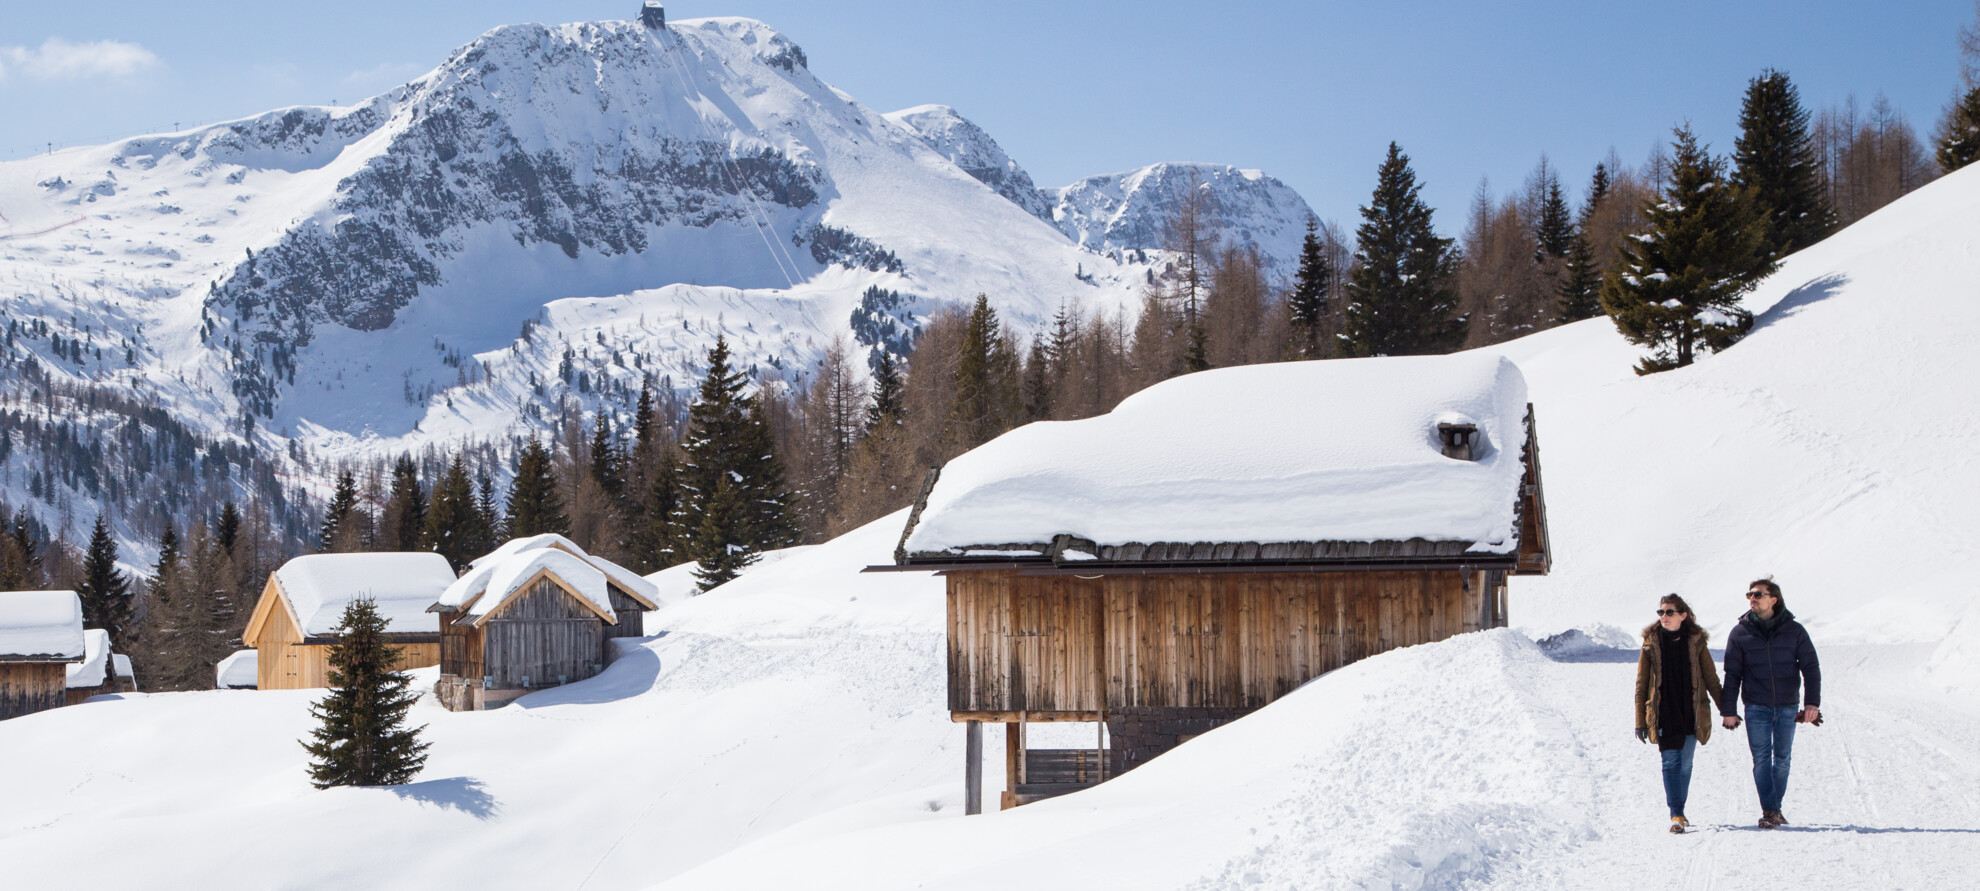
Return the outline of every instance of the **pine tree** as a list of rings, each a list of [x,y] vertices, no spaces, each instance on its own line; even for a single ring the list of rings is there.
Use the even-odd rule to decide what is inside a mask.
[[[132,610],[129,577],[117,568],[117,547],[110,534],[107,520],[100,513],[95,522],[82,569],[82,579],[77,591],[81,601],[85,627],[102,629],[108,632],[115,650],[128,651],[129,624]]]
[[[703,590],[720,583],[763,550],[788,546],[796,541],[781,464],[775,454],[759,400],[746,395],[743,375],[731,367],[726,339],[720,336],[708,354],[708,370],[689,413],[689,426],[680,471],[681,507],[678,527],[686,534],[685,557],[707,562],[698,574]]]
[[[1601,303],[1628,341],[1654,349],[1636,368],[1640,375],[1690,365],[1698,348],[1719,351],[1738,341],[1751,326],[1752,314],[1740,307],[1740,297],[1773,267],[1766,244],[1767,224],[1749,191],[1730,187],[1723,179],[1721,163],[1701,148],[1687,126],[1676,129],[1676,156],[1659,200],[1646,210],[1650,232],[1625,245],[1617,266],[1609,271],[1602,286]]]
[[[983,443],[1009,428],[1019,409],[1016,361],[997,315],[984,294],[978,294],[968,315],[956,358],[954,377],[955,395],[950,414],[950,438],[958,451],[965,451]]]
[[[1042,335],[1033,334],[1023,373],[1021,399],[1025,420],[1032,421],[1048,419],[1052,411],[1052,372],[1049,359]]]
[[[873,363],[872,400],[868,408],[864,429],[865,433],[870,434],[884,424],[899,422],[904,415],[903,396],[903,382],[897,361],[892,354],[884,350],[877,350]]]
[[[506,503],[506,534],[515,539],[548,533],[569,535],[570,522],[556,484],[552,458],[547,448],[538,440],[532,438],[520,454],[514,479]]]
[[[348,532],[347,524],[355,520],[358,498],[357,484],[351,471],[347,468],[338,473],[332,498],[327,508],[320,531],[317,546],[318,552],[331,553],[349,549],[348,535],[339,535]]]
[[[311,756],[310,775],[314,787],[400,785],[408,782],[422,769],[429,744],[418,739],[422,728],[406,728],[405,717],[418,696],[410,690],[410,677],[393,669],[401,657],[401,649],[385,642],[386,623],[369,597],[352,600],[333,632],[340,640],[329,652],[329,695],[312,706],[311,713],[321,724],[310,733],[315,741],[302,743]]]
[[[1582,210],[1583,220],[1607,197],[1613,182],[1612,173],[1605,162],[1598,162],[1591,177],[1587,198]]]
[[[1297,359],[1321,359],[1321,331],[1327,311],[1327,297],[1333,273],[1318,235],[1318,221],[1309,215],[1293,289],[1287,300],[1293,342],[1291,353]]]
[[[1346,331],[1341,337],[1346,351],[1355,356],[1435,354],[1452,351],[1462,343],[1467,319],[1457,312],[1458,295],[1455,283],[1460,256],[1452,240],[1435,235],[1431,209],[1419,198],[1420,187],[1406,157],[1392,141],[1370,204],[1361,208],[1362,223],[1357,229],[1357,249],[1347,288]]]
[[[1592,249],[1585,234],[1577,232],[1572,240],[1558,293],[1561,319],[1563,323],[1578,321],[1602,314],[1599,292],[1601,281],[1601,271],[1594,258]]]
[[[230,555],[234,553],[241,528],[241,516],[234,502],[228,499],[224,504],[216,522],[215,537],[220,547]]]
[[[161,535],[159,545],[159,555],[154,567],[153,583],[154,589],[179,568],[181,561],[181,543],[173,523],[168,520]]]
[[[481,553],[491,551],[504,540],[502,519],[492,480],[484,470],[476,470],[476,498],[477,528],[482,538],[475,549]]]
[[[482,521],[471,482],[461,455],[456,454],[434,489],[425,527],[424,542],[429,548],[445,557],[456,572],[463,571],[470,561],[487,551],[488,531]]]
[[[1798,92],[1785,73],[1770,68],[1749,82],[1740,117],[1741,134],[1736,141],[1732,185],[1753,194],[1769,221],[1769,258],[1777,259],[1821,240],[1836,229],[1836,216],[1828,200],[1809,127],[1809,115],[1800,102]]]
[[[623,493],[621,469],[622,461],[612,433],[611,420],[605,412],[601,411],[595,416],[590,452],[589,473],[592,479],[612,502],[616,503]]]
[[[1558,177],[1543,157],[1540,173],[1540,202],[1534,217],[1534,239],[1538,247],[1536,262],[1548,258],[1567,258],[1572,250],[1576,234],[1575,224]]]
[[[675,525],[683,508],[676,457],[670,448],[666,453],[656,458],[647,492],[643,521],[645,532],[641,538],[646,564],[654,570],[668,568],[686,559],[682,552],[683,534]]]
[[[1937,141],[1936,160],[1944,172],[1950,173],[1980,159],[1980,85],[1967,90],[1962,98],[1950,107],[1941,123]]]
[[[392,480],[385,511],[381,535],[386,541],[385,548],[408,553],[419,550],[426,511],[426,497],[419,480],[418,465],[409,454],[402,454],[394,461]]]

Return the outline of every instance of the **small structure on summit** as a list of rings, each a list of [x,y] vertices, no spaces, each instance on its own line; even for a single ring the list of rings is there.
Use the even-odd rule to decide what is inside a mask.
[[[93,696],[135,691],[134,679],[129,678],[128,659],[112,652],[108,631],[100,629],[84,629],[85,657],[82,662],[69,664],[66,669],[66,705],[76,705]],[[116,669],[119,664],[126,667],[121,677]]]
[[[615,656],[612,639],[643,636],[643,611],[659,608],[654,584],[613,562],[588,554],[564,536],[548,534],[512,541],[473,562],[469,570],[444,591],[428,610],[440,614],[441,670],[435,694],[450,711],[479,710],[500,706],[530,691],[586,679],[599,673]]]
[[[664,5],[656,0],[645,0],[640,13],[640,20],[648,29],[665,29],[665,16]]]
[[[80,600],[73,590],[0,592],[0,720],[63,706],[67,703],[68,669],[84,662],[88,655]]]
[[[327,687],[329,649],[340,641],[333,634],[348,604],[362,596],[374,600],[379,615],[388,621],[387,642],[401,649],[400,669],[430,666],[440,661],[439,629],[425,610],[456,578],[445,557],[429,552],[314,554],[292,559],[271,574],[244,632],[242,641],[257,649],[257,686],[261,690]]]
[[[1135,767],[1191,738],[1256,710],[1325,672],[1386,650],[1507,624],[1507,577],[1546,573],[1551,565],[1533,414],[1518,367],[1497,356],[1458,355],[1299,362],[1220,369],[1172,379],[1131,396],[1106,416],[1021,427],[930,472],[890,565],[870,570],[933,571],[947,576],[949,709],[968,729],[967,794],[972,813],[981,808],[981,723],[1006,724],[1007,807],[1082,788]],[[1025,746],[1025,725],[1040,721],[1096,723],[1094,749],[1032,750]]]

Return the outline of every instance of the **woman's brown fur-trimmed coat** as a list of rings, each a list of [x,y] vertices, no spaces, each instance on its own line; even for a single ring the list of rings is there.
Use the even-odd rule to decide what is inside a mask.
[[[1717,713],[1712,706],[1723,701],[1723,691],[1708,645],[1709,634],[1699,627],[1689,638],[1691,657],[1693,701],[1697,739],[1700,745],[1707,744]],[[1636,727],[1649,730],[1649,743],[1657,743],[1659,739],[1657,726],[1661,693],[1662,662],[1660,624],[1653,623],[1644,630],[1635,688]]]

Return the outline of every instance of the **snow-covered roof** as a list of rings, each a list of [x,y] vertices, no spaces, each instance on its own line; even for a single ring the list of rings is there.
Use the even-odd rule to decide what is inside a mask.
[[[480,618],[488,616],[513,594],[520,590],[541,572],[547,572],[588,603],[610,623],[618,621],[612,608],[605,575],[583,558],[555,548],[541,548],[511,554],[477,568],[477,572],[486,569],[480,590],[466,608],[468,614]]]
[[[646,578],[612,561],[589,553],[565,536],[555,533],[543,533],[536,535],[510,540],[489,553],[470,562],[470,566],[478,568],[491,561],[526,551],[548,548],[564,550],[588,562],[606,576],[610,582],[650,608],[660,607],[658,588]]]
[[[1507,554],[1518,549],[1518,502],[1526,437],[1527,389],[1519,369],[1500,355],[1461,355],[1296,362],[1220,369],[1176,378],[1134,394],[1107,415],[1071,422],[1040,422],[1018,428],[948,463],[903,537],[902,558],[1040,557],[1061,534],[1103,547],[1161,543],[1435,542],[1460,552]],[[1484,441],[1469,460],[1444,456],[1439,423],[1475,424]]]
[[[389,552],[379,553],[323,554],[293,558],[276,571],[275,578],[305,636],[329,635],[352,600],[365,595],[374,600],[379,615],[387,620],[388,633],[412,633],[438,629],[424,611],[456,579],[446,559],[433,552]]]
[[[129,655],[112,653],[112,658],[114,670],[117,677],[136,680]]]
[[[215,667],[215,685],[217,689],[248,688],[258,687],[258,649],[245,649],[233,653],[222,659]]]
[[[62,590],[0,592],[0,659],[24,661],[43,656],[48,661],[66,661],[84,658],[86,649],[80,601],[74,591]]]
[[[102,629],[85,629],[83,633],[85,642],[85,656],[83,661],[66,665],[67,688],[91,688],[101,686],[109,676],[111,650],[108,632]]]

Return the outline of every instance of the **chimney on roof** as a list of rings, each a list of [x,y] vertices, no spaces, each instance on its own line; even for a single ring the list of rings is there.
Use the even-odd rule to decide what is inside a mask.
[[[664,5],[656,0],[645,0],[640,15],[640,20],[648,29],[665,29],[665,16]]]
[[[1476,425],[1471,423],[1461,423],[1439,422],[1437,428],[1442,445],[1442,454],[1447,457],[1468,461],[1475,460],[1474,449],[1480,438]]]

